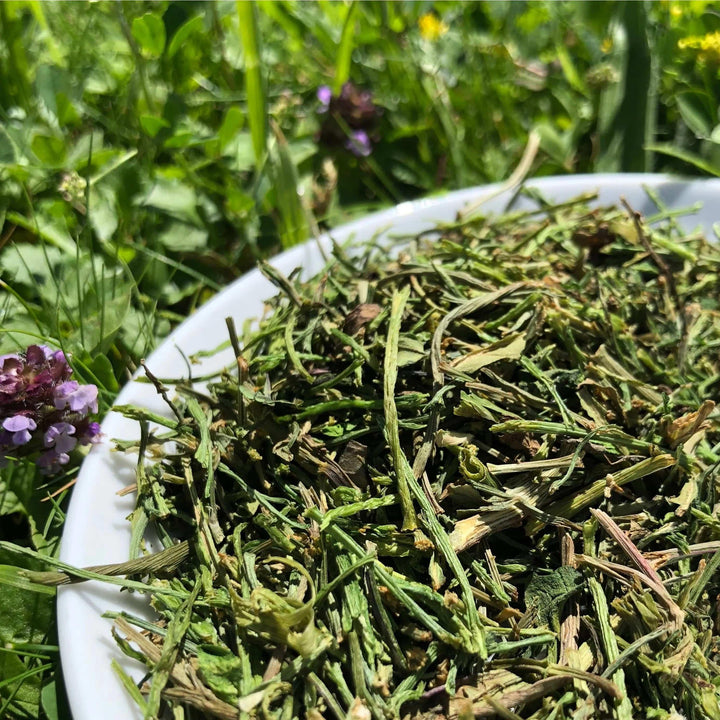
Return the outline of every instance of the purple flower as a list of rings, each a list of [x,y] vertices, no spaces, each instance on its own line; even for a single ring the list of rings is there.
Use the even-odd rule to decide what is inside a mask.
[[[29,365],[41,365],[52,356],[53,352],[47,346],[41,345],[32,345],[27,348],[26,355],[26,360]]]
[[[56,408],[61,410],[69,406],[70,410],[74,412],[78,412],[84,415],[90,412],[97,412],[97,399],[98,393],[96,385],[80,385],[74,381],[67,381],[56,387],[54,395],[54,403]]]
[[[31,418],[21,415],[15,415],[15,416],[7,418],[2,422],[3,429],[11,433],[11,443],[16,446],[24,445],[31,440],[31,431],[37,428],[36,422]]]
[[[79,384],[75,381],[70,380],[56,386],[53,391],[53,403],[57,409],[65,409],[70,403],[70,395],[79,389]]]
[[[318,87],[317,93],[317,97],[321,105],[317,112],[324,113],[328,111],[332,97],[332,91],[330,87],[326,85]]]
[[[16,396],[22,385],[21,379],[16,376],[14,376],[10,373],[4,373],[0,375],[0,394],[11,396]]]
[[[17,354],[8,354],[0,357],[0,393],[15,394],[22,381],[20,374],[23,367],[22,359]]]
[[[362,130],[353,131],[345,143],[345,147],[358,157],[366,157],[370,155],[372,150],[370,139],[366,132]]]
[[[320,144],[332,148],[342,147],[360,157],[366,157],[370,154],[376,126],[382,110],[374,104],[371,91],[360,89],[349,80],[343,85],[339,95],[334,95],[328,86],[318,87],[317,94],[320,105],[318,112],[324,116],[317,139]]]
[[[77,443],[77,439],[71,436],[76,433],[76,427],[68,422],[60,422],[52,425],[47,429],[44,435],[44,443],[46,447],[53,448],[56,453],[63,454],[68,453],[74,449]]]
[[[348,81],[343,85],[339,99],[341,103],[346,103],[345,113],[348,115],[348,120],[357,121],[367,120],[375,116],[378,111],[372,100],[372,93],[367,90],[361,90],[355,86],[352,82]]]
[[[2,369],[6,360],[14,360],[20,362],[21,360],[20,356],[16,353],[10,353],[8,354],[0,355],[0,369]]]
[[[0,356],[0,467],[10,459],[35,458],[43,473],[52,473],[70,461],[70,454],[79,444],[86,445],[100,442],[100,427],[87,416],[98,409],[98,391],[95,385],[82,385],[71,379],[72,371],[64,352],[42,345],[31,345],[24,351]]]
[[[94,444],[100,442],[101,436],[101,427],[99,423],[95,422],[89,422],[79,440],[81,445]]]
[[[57,472],[61,466],[66,465],[69,461],[69,455],[66,453],[57,453],[54,448],[44,453],[38,458],[37,463],[41,470],[44,474],[51,474]]]

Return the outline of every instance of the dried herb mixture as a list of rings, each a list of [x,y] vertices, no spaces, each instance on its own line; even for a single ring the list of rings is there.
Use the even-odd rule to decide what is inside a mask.
[[[135,550],[149,527],[182,563],[171,573],[151,573],[157,624],[118,616],[116,636],[125,650],[147,663],[150,672],[140,690],[124,678],[148,718],[175,708],[173,718],[262,718],[280,720],[531,718],[535,720],[598,718],[720,719],[720,522],[718,515],[720,420],[713,401],[720,387],[720,249],[698,233],[684,233],[668,210],[644,219],[627,206],[593,209],[585,199],[452,223],[393,253],[370,241],[350,255],[337,247],[325,270],[305,283],[262,268],[279,288],[258,328],[239,333],[228,323],[238,365],[202,389],[179,385],[171,420],[126,407],[144,426],[139,456],[161,456],[160,462],[138,464]]]

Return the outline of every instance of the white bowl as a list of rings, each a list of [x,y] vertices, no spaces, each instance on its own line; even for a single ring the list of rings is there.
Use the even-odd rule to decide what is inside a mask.
[[[143,666],[123,656],[110,633],[112,621],[102,617],[103,612],[124,610],[139,615],[149,614],[145,598],[120,592],[117,587],[94,582],[60,588],[58,603],[59,640],[65,683],[74,720],[134,720],[143,716],[120,683],[110,665],[113,658],[138,681],[144,674]],[[84,461],[71,500],[62,540],[61,559],[77,567],[127,561],[131,527],[126,519],[133,508],[134,497],[118,497],[117,492],[134,481],[135,458],[111,451],[111,439],[138,437],[138,424],[110,411],[101,426],[105,442],[95,447]],[[720,220],[720,209],[715,204],[720,197],[720,180],[681,180],[659,175],[603,174],[540,179],[526,183],[551,200],[562,201],[588,191],[599,191],[598,204],[615,204],[624,196],[635,209],[651,216],[658,210],[642,188],[653,188],[667,206],[677,209],[702,203],[702,210],[678,220],[688,231],[701,225],[706,233],[712,233],[714,223]],[[259,316],[264,300],[276,294],[276,288],[255,269],[231,284],[184,322],[150,356],[146,365],[159,377],[188,377],[187,357],[204,350],[211,350],[228,339],[225,317],[232,316],[239,328],[245,319]],[[454,192],[444,196],[406,203],[333,230],[332,237],[341,243],[354,238],[361,241],[378,233],[410,235],[432,227],[438,222],[452,220],[463,207],[497,190],[495,185]],[[320,246],[327,250],[332,241],[325,235],[278,255],[271,263],[285,274],[300,266],[308,273],[316,272],[324,266]],[[132,381],[122,389],[116,404],[136,404],[164,413],[165,407],[150,385]],[[191,367],[194,377],[226,367],[233,359],[230,348]],[[484,204],[484,211],[502,212],[512,195],[507,191]],[[531,205],[528,200],[519,200],[519,207]]]

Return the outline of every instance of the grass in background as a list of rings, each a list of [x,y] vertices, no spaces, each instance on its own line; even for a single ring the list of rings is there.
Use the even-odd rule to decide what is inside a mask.
[[[386,205],[429,194],[508,178],[520,159],[532,131],[541,138],[531,175],[603,171],[664,171],[720,175],[720,18],[709,3],[425,2],[268,2],[143,2],[78,4],[3,2],[0,11],[0,353],[41,340],[70,352],[78,381],[98,384],[103,412],[140,361],[182,318],[260,259],[305,239],[310,233]],[[0,717],[69,718],[59,687],[52,598],[5,586],[0,594]],[[51,481],[39,476],[31,465],[11,465],[0,474],[0,536],[47,554],[56,554],[75,466]],[[369,157],[358,157],[341,145],[323,145],[317,88],[328,84],[337,97],[347,80],[370,93],[378,111]],[[15,565],[19,558],[2,555],[0,564]]]

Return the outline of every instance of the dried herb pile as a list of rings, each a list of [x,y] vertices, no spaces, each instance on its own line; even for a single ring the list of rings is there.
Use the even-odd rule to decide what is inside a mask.
[[[175,717],[388,720],[392,718],[688,718],[720,718],[720,576],[719,468],[720,420],[713,401],[720,387],[720,250],[700,235],[682,233],[669,211],[644,220],[627,207],[591,209],[581,197],[573,202],[449,224],[393,254],[369,242],[351,257],[338,247],[324,272],[306,283],[263,268],[279,289],[258,329],[230,330],[238,365],[203,389],[179,386],[171,421],[126,407],[144,426],[139,455],[162,456],[156,464],[140,461],[133,524],[136,551],[149,526],[167,547],[187,539],[189,556],[175,572],[150,576],[158,624],[118,616],[116,636],[126,651],[142,658],[151,669],[141,691],[124,679],[149,718],[175,707]],[[147,422],[160,420],[161,431],[147,432]]]

